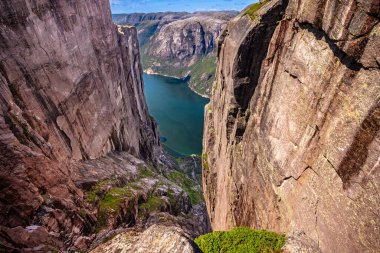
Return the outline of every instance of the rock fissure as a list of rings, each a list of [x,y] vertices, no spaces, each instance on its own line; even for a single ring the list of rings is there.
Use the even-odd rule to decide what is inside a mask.
[[[309,166],[307,167],[302,171],[300,175],[295,177],[291,175],[283,178],[279,186],[280,187],[282,186],[284,182],[290,179],[295,179],[293,180],[297,181],[303,176],[306,171],[311,170],[316,176],[320,176],[319,175],[312,167]]]

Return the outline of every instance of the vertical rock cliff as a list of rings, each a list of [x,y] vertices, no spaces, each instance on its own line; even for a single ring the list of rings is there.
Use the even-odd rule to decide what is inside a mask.
[[[380,90],[379,51],[380,45],[379,2],[374,0],[366,1],[345,1],[273,0],[268,2],[255,12],[256,5],[230,22],[223,33],[219,46],[219,64],[211,102],[206,108],[204,141],[203,172],[205,197],[213,229],[226,229],[236,226],[247,226],[285,232],[294,243],[299,243],[316,251],[331,252],[376,252],[380,247],[380,194]]]
[[[112,22],[108,0],[93,1],[23,0],[16,1],[6,0],[0,2],[0,243],[0,250],[11,250],[19,247],[31,250],[46,252],[42,245],[53,245],[60,249],[72,244],[79,235],[89,233],[96,216],[87,212],[88,208],[84,202],[83,193],[73,181],[77,176],[75,169],[84,160],[100,158],[114,151],[121,151],[152,164],[157,164],[160,147],[155,123],[149,116],[143,93],[142,74],[136,28],[117,28]],[[97,173],[96,166],[103,166],[95,162],[84,177],[92,178]],[[102,168],[112,174],[115,166],[105,163]],[[128,159],[114,158],[120,164],[127,164]]]

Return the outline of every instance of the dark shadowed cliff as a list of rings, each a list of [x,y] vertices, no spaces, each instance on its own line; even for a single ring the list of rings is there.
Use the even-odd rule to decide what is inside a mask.
[[[272,0],[259,9],[259,5],[252,6],[230,22],[224,31],[218,49],[218,68],[211,101],[206,108],[204,141],[203,170],[205,196],[213,229],[226,229],[236,226],[247,226],[284,232],[290,237],[287,248],[290,252],[298,252],[297,247],[309,248],[310,252],[377,252],[380,247],[380,197],[379,193],[380,183],[380,91],[379,50],[380,46],[379,1],[346,1]]]

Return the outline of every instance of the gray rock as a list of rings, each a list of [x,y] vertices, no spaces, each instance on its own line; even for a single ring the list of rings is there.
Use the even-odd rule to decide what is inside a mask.
[[[154,225],[142,233],[133,231],[116,235],[114,238],[92,250],[90,253],[101,253],[105,252],[114,253],[143,253],[147,252],[152,253],[199,253],[200,251],[197,247],[180,228]]]

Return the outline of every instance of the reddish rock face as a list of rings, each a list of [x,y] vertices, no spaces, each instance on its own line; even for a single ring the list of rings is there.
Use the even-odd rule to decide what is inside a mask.
[[[36,247],[50,241],[52,246],[60,249],[64,240],[68,246],[75,242],[82,247],[85,241],[79,235],[88,233],[89,227],[95,221],[88,215],[84,217],[78,214],[86,210],[82,192],[74,183],[72,177],[75,173],[73,161],[77,164],[86,159],[96,159],[112,151],[126,151],[131,155],[154,163],[156,159],[155,151],[159,144],[156,126],[149,116],[143,93],[142,74],[136,32],[135,28],[117,28],[112,22],[108,0],[94,1],[67,1],[29,0],[11,1],[6,0],[0,2],[0,225],[0,245],[8,250],[16,248]],[[31,237],[26,235],[42,235],[45,230],[25,231],[26,227],[35,224],[43,225],[49,238],[44,241],[33,239],[33,243],[29,243]],[[46,248],[39,248],[43,253]]]
[[[293,0],[288,1],[270,1],[251,17],[241,15],[228,24],[220,42],[217,80],[214,84],[212,100],[206,108],[204,142],[203,176],[206,201],[213,229],[226,229],[236,226],[247,226],[284,232],[296,241],[305,243],[307,247],[324,252],[374,252],[380,248],[380,213],[379,204],[380,176],[379,172],[380,136],[380,126],[379,15],[379,1],[322,1]]]

